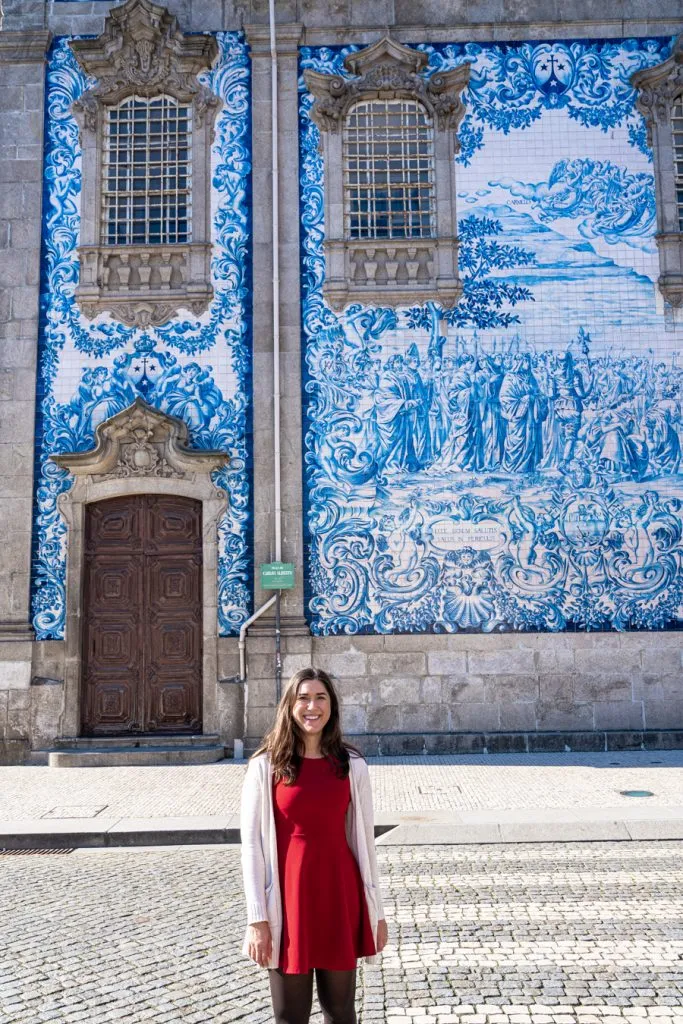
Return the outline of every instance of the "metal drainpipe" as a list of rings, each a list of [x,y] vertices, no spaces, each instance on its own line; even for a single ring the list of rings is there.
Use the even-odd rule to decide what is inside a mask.
[[[274,423],[274,448],[273,452],[274,470],[274,498],[275,560],[280,563],[282,555],[281,461],[280,428],[280,308],[279,213],[279,168],[278,75],[277,50],[275,19],[275,0],[269,0],[269,19],[271,62],[271,133],[272,167],[272,265],[273,285],[272,290],[273,312],[273,367],[274,389],[273,403]],[[282,673],[280,611],[281,591],[276,592],[275,613],[275,649],[276,703],[280,700]]]
[[[243,738],[234,740],[234,757],[241,760],[244,755],[244,743],[247,737],[248,723],[248,680],[246,672],[246,633],[249,626],[265,612],[276,601],[276,595],[274,595],[266,602],[250,617],[243,623],[240,629],[239,642],[240,679],[243,684]]]
[[[273,371],[274,381],[273,404],[273,429],[275,561],[281,561],[282,551],[281,464],[280,425],[280,321],[279,298],[280,290],[279,267],[279,166],[278,143],[278,94],[277,53],[275,23],[275,0],[269,0],[269,15],[271,66],[271,124],[272,146],[272,262],[273,338]],[[244,688],[243,738],[235,740],[234,757],[242,757],[248,728],[248,684],[246,672],[246,632],[250,625],[275,603],[275,638],[276,700],[280,698],[282,669],[280,623],[280,593],[279,589],[241,626],[239,641],[240,675]]]

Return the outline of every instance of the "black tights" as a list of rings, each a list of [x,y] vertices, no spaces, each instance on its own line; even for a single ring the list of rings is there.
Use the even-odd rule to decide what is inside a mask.
[[[275,1024],[308,1024],[311,1011],[313,990],[313,969],[305,974],[284,974],[279,970],[269,970],[271,992],[274,1014]],[[346,971],[336,971],[315,969],[315,975],[317,992],[325,1024],[357,1024],[355,1008],[356,970]]]

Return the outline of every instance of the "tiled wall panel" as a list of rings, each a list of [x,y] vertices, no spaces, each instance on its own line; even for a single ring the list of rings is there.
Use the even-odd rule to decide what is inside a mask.
[[[683,329],[656,290],[655,201],[651,155],[628,76],[667,58],[672,41],[665,39],[426,45],[430,74],[469,61],[472,66],[456,171],[463,299],[446,317],[431,306],[395,310],[354,305],[337,315],[323,303],[324,176],[317,129],[308,115],[313,100],[300,79],[301,248],[304,364],[307,614],[314,634],[677,628],[683,619]],[[345,75],[343,57],[357,48],[304,47],[300,67]]]
[[[160,328],[127,328],[104,314],[91,321],[84,317],[73,299],[78,277],[77,249],[80,219],[80,150],[77,125],[69,109],[86,84],[64,36],[56,39],[50,52],[47,75],[39,384],[37,429],[33,577],[33,621],[37,639],[63,639],[65,616],[65,524],[57,505],[58,496],[71,485],[71,477],[48,459],[51,454],[92,448],[96,426],[140,397],[186,422],[193,447],[228,451],[231,465],[215,475],[216,483],[229,493],[229,508],[219,527],[219,630],[224,636],[235,633],[251,608],[251,341],[250,70],[246,45],[240,32],[218,34],[219,56],[205,81],[224,102],[217,119],[212,153],[213,273],[214,299],[207,313],[197,318],[183,312]]]

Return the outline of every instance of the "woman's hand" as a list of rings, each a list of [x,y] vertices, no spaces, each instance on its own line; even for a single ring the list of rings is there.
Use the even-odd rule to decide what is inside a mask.
[[[266,967],[270,961],[272,953],[272,937],[270,927],[268,921],[260,921],[249,925],[247,929],[247,936],[248,954],[250,958],[256,962],[259,966]]]
[[[377,931],[377,943],[376,950],[378,954],[384,949],[388,941],[388,927],[385,919],[378,920]]]

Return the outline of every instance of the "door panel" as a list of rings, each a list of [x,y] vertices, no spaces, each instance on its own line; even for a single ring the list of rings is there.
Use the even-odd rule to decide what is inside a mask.
[[[90,734],[201,731],[202,627],[202,560],[201,503],[191,499],[146,495],[113,499],[87,507],[85,564],[83,657],[83,733]]]
[[[192,502],[190,507],[184,504],[191,499],[165,498],[163,502],[156,502],[148,506],[147,515],[145,550],[151,552],[157,550],[170,553],[174,550],[185,552],[197,550],[197,540],[201,538],[201,502]],[[201,552],[201,543],[198,550]]]

